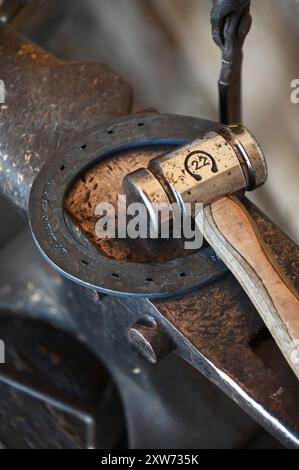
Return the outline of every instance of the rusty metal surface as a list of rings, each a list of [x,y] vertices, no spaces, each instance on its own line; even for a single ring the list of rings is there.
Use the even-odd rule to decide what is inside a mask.
[[[98,123],[107,118],[126,114],[130,111],[132,92],[128,84],[106,65],[82,63],[67,63],[53,57],[18,36],[6,26],[0,25],[0,64],[1,76],[6,88],[6,101],[0,108],[0,183],[2,192],[20,207],[26,210],[30,189],[33,181],[45,161],[61,147],[70,143],[77,133]]]
[[[25,230],[0,252],[0,331],[6,334],[8,361],[5,370],[0,365],[0,401],[7,400],[7,406],[3,407],[0,426],[0,440],[9,448],[23,447],[36,448],[53,447],[62,449],[66,446],[83,447],[92,441],[98,446],[114,446],[118,433],[123,431],[123,422],[114,404],[99,386],[102,377],[104,383],[108,373],[110,381],[116,386],[121,399],[125,422],[128,448],[227,448],[243,446],[260,432],[259,427],[210,382],[173,353],[156,365],[150,364],[143,360],[129,342],[128,330],[139,318],[141,309],[143,315],[149,308],[147,301],[134,303],[129,299],[121,299],[111,296],[98,296],[93,292],[81,288],[59,276],[39,255],[29,231]],[[106,407],[94,414],[94,404],[104,404],[107,396]],[[87,415],[93,420],[86,427],[86,405],[88,405]],[[19,341],[15,341],[14,328],[17,328]],[[45,433],[39,432],[44,424]]]
[[[270,432],[288,446],[299,446],[299,413],[298,386],[283,358],[279,358],[279,368],[276,364],[265,365],[257,353],[258,348],[268,341],[267,331],[251,303],[233,276],[229,274],[222,279],[179,299],[158,302],[148,301],[132,304],[132,309],[137,310],[141,317],[146,312],[156,316],[157,321],[168,320],[167,330],[176,346],[178,354],[206,375]],[[299,249],[250,203],[246,201],[247,206],[260,227],[262,235],[279,258],[289,279],[299,281],[297,276]],[[100,185],[104,179],[107,183],[102,187],[101,196],[104,200],[109,199],[111,185],[120,186],[123,172],[106,171],[113,160],[112,156],[105,163],[94,168],[91,182],[87,188],[84,174],[76,187],[77,196],[87,194],[96,184]],[[122,164],[126,167],[130,166],[130,162],[135,161],[133,156],[127,151],[122,157]],[[93,207],[86,205],[84,215],[86,220],[93,216]],[[150,146],[148,150],[151,156],[153,150]],[[89,232],[90,239],[96,235]],[[274,356],[271,350],[270,359]]]
[[[266,328],[255,309],[240,286],[230,273],[222,279],[198,292],[173,301],[153,303],[180,333],[196,348],[194,352],[181,349],[181,354],[194,365],[202,370],[206,364],[208,369],[204,372],[272,433],[291,446],[299,447],[299,413],[298,382],[270,336]],[[251,203],[244,199],[247,207],[254,218],[271,252],[289,279],[298,290],[299,284],[299,247],[274,226],[272,222]],[[204,356],[203,363],[197,356],[196,350]]]
[[[298,384],[287,364],[276,348],[258,314],[242,289],[232,275],[228,274],[221,279],[195,292],[173,300],[131,302],[131,309],[138,311],[141,319],[145,312],[163,322],[177,349],[177,353],[206,375],[270,432],[288,446],[299,446],[299,411]],[[298,270],[299,248],[245,198],[245,204],[255,220],[270,250],[289,278],[298,287]],[[77,197],[79,202],[87,194],[100,197],[99,201],[111,198],[111,186],[120,187],[123,171],[108,171],[119,164],[117,153],[115,163],[113,156],[95,167],[77,183],[71,197]],[[84,214],[79,211],[72,212],[84,230],[84,220],[90,220],[93,214],[93,205],[84,205]],[[128,168],[136,163],[137,149],[122,155],[122,166]],[[131,259],[130,250],[122,248],[120,257],[124,262],[126,254]],[[99,193],[93,194],[93,188],[105,181]],[[146,161],[146,148],[141,151],[142,161]],[[92,223],[88,225],[90,239],[95,235],[91,229]],[[147,159],[152,155],[153,149],[149,147]],[[151,255],[157,259],[157,253],[153,250]],[[144,261],[149,261],[147,253]]]

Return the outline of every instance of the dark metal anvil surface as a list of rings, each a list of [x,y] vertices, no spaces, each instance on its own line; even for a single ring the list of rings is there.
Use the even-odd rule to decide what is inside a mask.
[[[183,447],[192,448],[210,446],[209,439],[213,433],[209,418],[224,411],[233,416],[235,408],[226,397],[203,379],[203,374],[287,447],[299,447],[299,410],[298,383],[277,351],[254,307],[231,274],[181,298],[155,301],[107,296],[81,288],[55,273],[40,256],[27,229],[2,248],[0,255],[0,336],[7,344],[6,365],[0,366],[0,440],[8,447],[106,447],[118,445],[124,420],[129,447]],[[0,185],[2,193],[26,212],[31,184],[46,160],[62,146],[72,142],[78,133],[106,119],[128,114],[131,108],[132,94],[130,87],[106,66],[94,64],[69,64],[52,57],[18,37],[6,27],[0,27],[0,71],[7,88],[6,104],[1,107]],[[285,272],[298,288],[298,247],[247,200],[247,205],[274,256]],[[152,338],[161,338],[156,344],[172,343],[176,351],[157,364],[152,364],[143,359],[128,340],[128,330],[144,317],[156,319],[150,330]],[[226,447],[236,446],[237,436],[255,428],[242,413],[236,423],[232,417],[228,425],[219,419],[217,430],[224,435],[228,428]],[[210,398],[214,402],[204,415],[200,403]],[[114,415],[107,416],[106,410],[114,409]]]

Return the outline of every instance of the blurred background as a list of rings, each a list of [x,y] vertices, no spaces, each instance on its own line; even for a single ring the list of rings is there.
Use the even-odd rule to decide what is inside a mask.
[[[132,84],[135,92],[135,108],[153,107],[162,112],[194,115],[213,120],[218,120],[218,103],[217,84],[220,68],[220,52],[212,40],[210,22],[212,0],[65,0],[37,1],[39,13],[28,15],[25,21],[19,21],[17,27],[25,32],[28,26],[34,39],[56,55],[69,60],[98,61],[108,63]],[[290,84],[293,79],[299,78],[299,0],[252,0],[253,25],[244,49],[243,94],[244,123],[256,136],[265,152],[269,168],[269,179],[266,185],[250,196],[260,208],[292,238],[299,244],[299,200],[298,196],[299,178],[299,104],[292,104],[290,98],[291,91]],[[38,16],[47,14],[52,29],[52,35],[38,27]],[[32,21],[36,21],[36,27],[32,28]]]

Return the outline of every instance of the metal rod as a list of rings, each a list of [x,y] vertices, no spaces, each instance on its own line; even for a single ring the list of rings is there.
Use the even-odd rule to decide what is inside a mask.
[[[245,39],[251,27],[250,0],[214,0],[211,18],[213,38],[215,42],[220,48],[222,52],[222,63],[220,77],[218,84],[219,94],[220,121],[225,124],[241,122],[242,118],[242,59],[243,57],[242,50]]]

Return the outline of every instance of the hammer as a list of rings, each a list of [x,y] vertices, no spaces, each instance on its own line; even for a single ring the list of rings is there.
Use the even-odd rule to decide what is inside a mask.
[[[298,294],[288,281],[268,251],[252,218],[235,194],[241,191],[250,191],[263,184],[267,178],[267,165],[262,151],[256,140],[248,130],[240,125],[230,125],[222,128],[173,151],[150,161],[147,168],[141,168],[127,175],[123,182],[123,189],[129,202],[143,202],[146,207],[149,220],[155,226],[160,223],[156,216],[156,203],[170,206],[175,202],[183,213],[186,203],[203,203],[203,225],[202,230],[204,237],[240,283],[259,313],[296,376],[299,380],[299,299]]]

